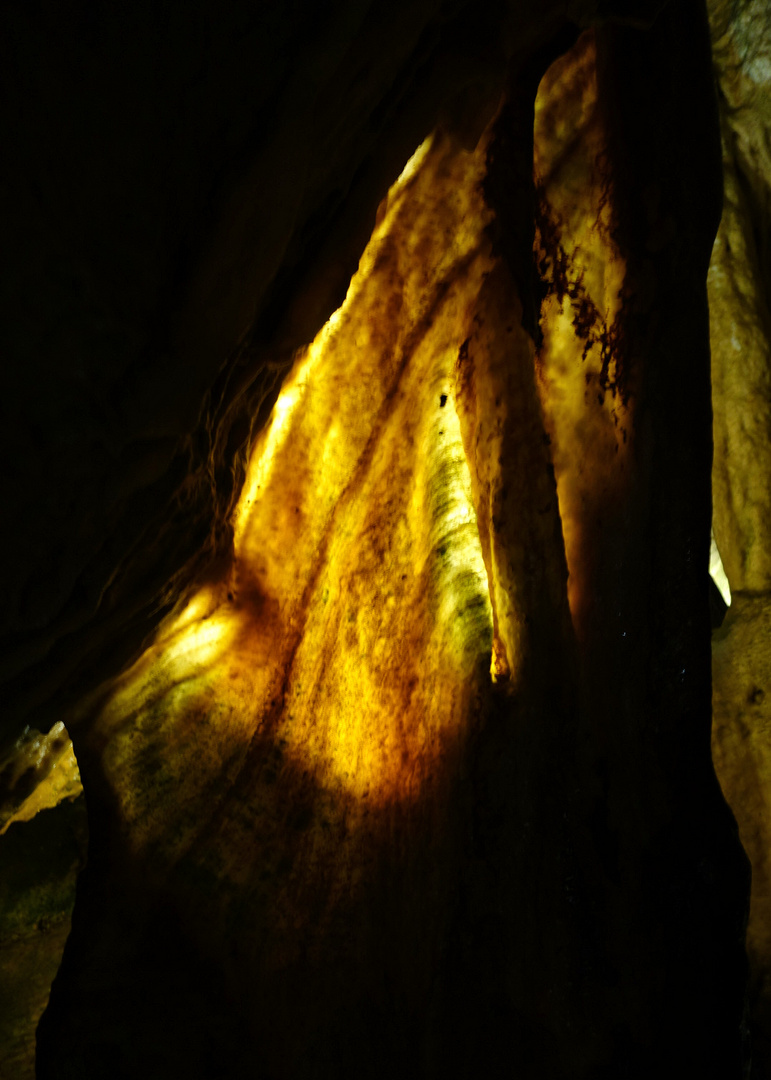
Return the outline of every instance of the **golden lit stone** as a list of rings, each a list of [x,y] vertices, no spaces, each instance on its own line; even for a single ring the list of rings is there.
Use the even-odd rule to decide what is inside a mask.
[[[467,728],[478,678],[489,679],[493,616],[454,392],[455,366],[478,293],[492,265],[485,229],[490,217],[481,193],[486,148],[469,155],[438,136],[422,145],[388,196],[344,303],[294,365],[266,427],[258,437],[235,516],[233,564],[224,577],[203,587],[161,630],[153,646],[116,685],[101,709],[89,741],[100,746],[100,763],[118,798],[122,825],[133,849],[160,851],[173,862],[192,847],[199,824],[192,806],[210,806],[219,823],[208,844],[198,844],[197,859],[213,859],[234,881],[255,871],[243,858],[248,820],[277,818],[312,785],[308,858],[341,813],[351,822],[381,805],[414,799],[440,774],[446,754]]]
[[[712,368],[715,453],[713,467],[714,533],[731,590],[768,591],[771,586],[771,493],[768,478],[771,467],[771,361],[770,326],[764,283],[759,279],[750,208],[737,167],[728,157],[724,170],[724,208],[708,274]]]
[[[592,498],[622,481],[627,419],[614,348],[624,269],[612,241],[612,197],[603,164],[604,131],[596,100],[593,35],[585,34],[579,47],[549,69],[536,103],[534,164],[540,202],[537,257],[551,286],[542,310],[544,339],[537,353],[521,322],[521,305],[507,269],[491,255],[486,229],[491,217],[480,190],[486,169],[486,140],[470,154],[440,136],[426,141],[413,157],[385,201],[344,303],[297,361],[256,444],[234,519],[234,559],[225,576],[208,582],[160,630],[153,645],[102,701],[91,741],[116,792],[126,833],[137,850],[160,843],[174,859],[190,847],[196,827],[188,811],[230,775],[237,776],[261,739],[321,786],[375,804],[415,797],[440,766],[448,744],[464,730],[479,671],[513,684],[523,659],[525,627],[540,613],[559,611],[564,600],[561,518],[570,572],[570,598],[577,618],[583,567],[581,521]],[[535,374],[552,446],[545,445]],[[534,551],[550,570],[533,577]],[[560,512],[549,467],[554,459]]]
[[[344,303],[295,360],[268,422],[256,437],[233,523],[233,548],[162,625],[149,648],[128,671],[93,694],[73,720],[95,824],[92,865],[82,883],[81,918],[48,1016],[64,1045],[84,1043],[77,1027],[102,989],[121,989],[106,1005],[102,1061],[138,1037],[147,1060],[178,1001],[186,1015],[168,1044],[196,1056],[188,972],[216,1002],[213,1040],[229,1046],[231,1027],[244,1026],[251,1060],[269,1076],[311,1075],[328,1060],[346,1061],[346,1028],[376,1055],[369,1025],[385,1039],[395,1030],[429,1059],[454,1020],[469,1021],[468,1046],[490,1035],[513,1060],[544,1060],[544,1075],[606,1075],[638,1047],[657,1046],[659,1020],[677,1025],[679,984],[667,989],[657,1016],[656,982],[682,973],[670,960],[672,929],[689,931],[690,909],[668,921],[665,905],[695,881],[676,776],[661,766],[679,735],[644,732],[658,723],[649,708],[624,708],[669,648],[652,649],[647,596],[636,597],[639,665],[629,680],[615,605],[596,603],[598,575],[617,573],[605,512],[641,563],[649,533],[622,519],[635,501],[629,478],[635,392],[622,360],[626,269],[616,244],[614,199],[604,119],[597,97],[594,36],[589,32],[543,79],[535,109],[536,259],[544,293],[536,331],[528,301],[530,238],[505,222],[505,194],[482,192],[485,180],[515,177],[518,213],[525,154],[505,162],[521,115],[495,133],[502,163],[438,133],[422,145],[386,198]],[[724,866],[705,845],[704,892]],[[667,723],[685,700],[663,687]],[[619,973],[622,963],[646,974],[639,987]],[[593,604],[605,626],[593,639],[587,629]],[[636,479],[665,474],[645,462]],[[674,613],[698,610],[689,595]],[[148,971],[164,985],[156,998]]]
[[[281,826],[288,813],[303,817],[301,852],[292,840],[295,912],[334,830],[343,828],[345,858],[336,857],[337,874],[348,861],[366,875],[364,850],[373,812],[393,814],[436,789],[475,725],[480,700],[493,680],[514,692],[534,641],[565,634],[569,619],[560,513],[567,532],[574,598],[581,578],[580,521],[590,494],[589,465],[610,485],[616,483],[624,446],[623,409],[612,344],[623,271],[613,247],[608,183],[597,163],[603,132],[595,110],[592,35],[543,84],[536,111],[536,169],[542,201],[540,258],[546,260],[542,226],[560,223],[560,256],[570,275],[566,293],[552,292],[545,305],[544,342],[538,354],[522,323],[517,289],[504,262],[492,256],[487,230],[492,216],[481,191],[486,171],[486,136],[472,154],[438,135],[420,147],[379,210],[378,222],[342,305],[296,362],[256,443],[234,519],[233,561],[221,576],[204,584],[160,630],[152,647],[100,700],[85,743],[114,794],[121,829],[130,848],[171,866],[186,858],[235,884],[250,881],[290,843]],[[562,95],[578,110],[557,124],[554,100]],[[594,433],[585,469],[571,456]],[[546,439],[539,390],[552,440]],[[551,457],[557,465],[558,508]],[[593,316],[577,325],[576,310]]]
[[[768,302],[767,251],[767,211],[771,181],[771,64],[767,11],[753,0],[732,5],[714,0],[709,5],[721,115],[724,187],[723,212],[708,272],[714,449],[712,480],[714,537],[730,588],[731,606],[713,640],[713,760],[724,794],[736,817],[742,842],[752,864],[752,886],[747,941],[750,964],[750,1003],[754,1045],[753,1064],[761,1072],[771,1066],[771,706],[771,386],[771,319]]]
[[[625,265],[614,240],[613,192],[607,154],[605,124],[597,96],[594,35],[587,31],[574,49],[553,64],[542,80],[536,101],[534,167],[539,200],[537,251],[541,276],[549,287],[542,306],[542,342],[537,359],[538,380],[554,466],[569,574],[568,586],[571,609],[578,631],[586,602],[585,587],[592,579],[592,552],[584,541],[585,524],[594,524],[603,504],[623,492],[627,483],[626,462],[632,432],[630,390],[626,373],[619,369]]]
[[[4,799],[0,807],[0,836],[16,821],[28,821],[41,810],[55,806],[63,799],[77,797],[82,791],[78,766],[70,739],[63,723],[58,721],[47,734],[27,730],[0,763]]]

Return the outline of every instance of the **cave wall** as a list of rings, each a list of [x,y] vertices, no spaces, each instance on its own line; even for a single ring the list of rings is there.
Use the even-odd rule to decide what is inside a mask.
[[[3,420],[3,502],[8,522],[2,573],[3,739],[12,740],[27,721],[45,731],[73,697],[128,660],[200,564],[228,546],[226,518],[241,482],[251,426],[260,424],[293,349],[307,342],[342,299],[387,187],[441,114],[465,138],[475,138],[497,100],[508,60],[537,48],[561,17],[559,5],[298,4],[280,11],[243,3],[223,12],[209,4],[133,5],[130,12],[84,6],[42,16],[26,4],[7,4],[2,13],[3,180],[5,201],[2,343],[7,383]]]
[[[771,316],[769,312],[769,209],[771,202],[771,159],[768,152],[771,112],[771,10],[763,3],[711,4],[710,9],[714,58],[719,91],[724,177],[724,208],[708,274],[711,331],[714,428],[713,498],[715,535],[732,593],[731,605],[713,643],[713,754],[720,782],[738,820],[742,842],[752,862],[752,889],[747,945],[750,967],[750,1005],[753,1034],[753,1077],[771,1073],[771,898],[769,872],[771,747],[769,740],[771,657],[769,590],[771,586],[771,508],[769,486],[771,471]]]
[[[20,9],[7,8],[8,182],[16,209],[7,298],[14,313],[10,396],[22,405],[7,418],[9,538],[6,665],[7,741],[31,721],[43,728],[139,653],[153,628],[203,566],[229,551],[229,522],[250,455],[295,348],[308,341],[339,302],[371,229],[378,201],[418,142],[440,120],[457,147],[472,147],[497,101],[507,62],[519,110],[499,132],[498,191],[488,189],[510,278],[507,297],[533,339],[544,286],[531,276],[529,248],[537,205],[522,147],[509,151],[532,125],[532,95],[548,60],[537,51],[564,21],[562,9],[348,9],[315,20],[300,11],[276,21],[172,18],[170,9],[121,20],[89,16],[41,29]],[[474,779],[453,814],[472,803],[480,848],[457,855],[467,908],[443,911],[463,949],[442,970],[430,1068],[479,1060],[480,1031],[492,1071],[509,1059],[541,1076],[546,1053],[554,1075],[645,1075],[675,1067],[740,1071],[744,868],[708,762],[707,598],[702,586],[708,527],[708,409],[703,274],[720,203],[700,13],[686,5],[684,13],[661,16],[655,33],[603,30],[598,63],[605,89],[616,195],[612,225],[627,267],[622,356],[636,414],[633,478],[591,505],[582,542],[585,604],[576,643],[567,631],[534,601],[527,632],[539,642],[526,686],[525,704],[487,705],[492,722],[468,764]],[[79,924],[43,1036],[45,1076],[66,1067],[56,1049],[69,1045],[83,1075],[132,1075],[132,1055],[161,1050],[158,1075],[206,1070],[188,1040],[191,1019],[206,1029],[214,1059],[241,1070],[256,1044],[221,951],[175,924],[180,899],[154,881],[112,830],[118,813],[100,762],[106,744],[78,727],[70,710],[90,775],[93,872],[81,887]],[[717,49],[729,198],[716,251],[739,234],[757,256],[729,260],[731,286],[744,304],[747,367],[714,360],[727,321],[716,323],[715,260],[710,274],[713,364],[727,385],[715,396],[715,533],[737,599],[715,650],[717,761],[726,795],[758,801],[746,762],[748,743],[762,758],[762,717],[746,736],[745,672],[735,655],[750,659],[753,710],[762,713],[762,643],[764,550],[763,413],[749,405],[739,432],[728,400],[765,401],[762,338],[763,193],[755,94],[746,110],[725,107],[727,78]],[[353,1070],[364,1032],[379,1031],[382,1068],[420,1043],[414,1032],[395,1050],[385,1034],[399,1013],[389,995],[384,1015],[361,1018],[343,1058],[322,1059]],[[755,954],[762,957],[763,826],[736,809],[755,872]],[[532,930],[527,979],[508,989],[495,953],[523,957],[513,922]],[[83,962],[129,974],[123,985],[71,987]],[[513,849],[541,886],[492,883],[488,868],[511,864]],[[516,708],[523,717],[548,716],[553,729],[539,737],[501,735]],[[629,676],[629,642],[611,631],[619,600],[641,657]],[[157,1015],[133,1050],[132,1008],[153,983],[140,1015]],[[510,844],[532,813],[541,814],[533,846]],[[545,685],[560,669],[579,709]],[[215,887],[197,874],[180,888],[191,900]],[[98,1043],[88,1034],[96,1014],[112,1018]],[[567,1017],[582,1036],[554,1035],[550,1025]],[[552,841],[557,867],[543,872],[543,847]],[[736,466],[743,438],[756,472]],[[699,116],[684,141],[676,116]],[[546,910],[556,933],[548,945],[541,937]],[[554,742],[564,714],[571,737]],[[574,822],[566,831],[555,819],[564,809]],[[205,986],[203,1001],[192,1002],[189,988]],[[512,789],[532,792],[509,807]],[[746,205],[732,225],[731,205]]]
[[[61,802],[40,812],[30,821],[14,828],[0,839],[0,1068],[4,1076],[25,1080],[35,1076],[36,1027],[49,999],[51,985],[58,969],[69,932],[75,899],[77,876],[86,861],[88,830],[85,800],[81,798]]]

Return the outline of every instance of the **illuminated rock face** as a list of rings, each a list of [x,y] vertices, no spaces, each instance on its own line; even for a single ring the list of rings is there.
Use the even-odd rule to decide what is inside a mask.
[[[46,735],[27,730],[0,762],[1,790],[4,799],[0,807],[0,836],[15,822],[28,821],[41,810],[56,807],[62,800],[78,798],[82,791],[78,768],[71,742],[63,723],[57,722]]]
[[[297,360],[265,429],[257,436],[234,520],[233,550],[165,624],[139,661],[68,717],[88,798],[91,841],[65,958],[39,1031],[39,1077],[508,1075],[534,1077],[740,1075],[745,865],[709,760],[709,626],[705,587],[709,539],[709,372],[704,275],[718,214],[719,174],[708,117],[683,135],[670,111],[673,99],[694,111],[709,100],[708,43],[697,13],[677,8],[648,33],[610,29],[585,37],[548,73],[534,107],[535,78],[504,105],[472,154],[440,133],[421,147],[388,197],[343,306]],[[685,61],[674,63],[685,28],[697,38]],[[666,305],[676,285],[684,304]]]
[[[121,823],[133,851],[174,862],[200,841],[190,806],[210,803],[224,773],[246,789],[237,799],[225,790],[210,854],[195,851],[195,862],[227,864],[239,880],[265,873],[266,857],[242,817],[245,800],[259,816],[281,821],[286,808],[306,819],[302,844],[319,845],[341,812],[337,800],[352,803],[343,815],[356,846],[355,820],[383,807],[413,804],[435,777],[465,729],[479,669],[489,682],[491,609],[453,389],[456,358],[484,275],[492,266],[484,230],[489,217],[481,193],[485,147],[472,156],[459,151],[445,138],[423,146],[389,197],[343,306],[298,361],[256,446],[235,515],[233,562],[221,578],[201,589],[109,696],[87,738],[105,747],[99,763],[119,802]],[[148,754],[160,769],[151,783],[145,774]],[[135,716],[145,735],[139,742],[127,716]],[[243,863],[244,846],[254,848],[252,868]]]
[[[752,862],[752,892],[747,941],[751,980],[750,1005],[753,1033],[753,1067],[761,1077],[771,1073],[771,813],[768,803],[771,786],[771,639],[769,635],[771,611],[771,321],[769,310],[769,249],[768,212],[771,196],[769,137],[771,130],[771,26],[767,4],[753,2],[731,5],[713,3],[709,6],[720,91],[725,196],[723,213],[708,276],[711,333],[715,453],[713,470],[714,532],[734,599],[713,644],[714,721],[713,754],[721,785],[737,819],[743,844]]]
[[[264,431],[257,441],[235,518],[233,560],[220,579],[205,586],[89,719],[80,757],[84,773],[98,772],[113,804],[111,843],[126,845],[136,873],[158,880],[175,898],[188,933],[220,954],[237,931],[239,952],[227,962],[227,980],[271,1072],[300,1076],[329,1056],[345,1074],[354,1067],[343,1028],[354,1026],[353,1039],[389,1040],[378,1013],[406,1034],[426,1009],[455,914],[445,898],[467,840],[457,791],[470,740],[489,709],[493,618],[469,472],[455,400],[458,356],[494,264],[485,230],[492,216],[483,199],[486,141],[471,155],[438,136],[419,150],[385,203],[344,305],[296,363]],[[530,407],[537,417],[531,351],[526,341],[522,353],[530,383]],[[397,1040],[385,1056],[393,1066],[406,1053]],[[284,1031],[287,994],[295,1003],[291,1031]],[[391,982],[405,995],[392,1016]],[[534,440],[546,477],[544,444]],[[211,883],[188,893],[190,880]]]
[[[227,7],[200,0],[193,17],[183,0],[168,0],[161,12],[152,4],[94,15],[87,4],[40,19],[29,8],[0,11],[0,35],[7,43],[1,124],[5,152],[1,338],[10,407],[2,423],[3,508],[8,527],[0,603],[0,752],[28,726],[47,731],[66,706],[135,658],[196,571],[229,548],[227,520],[241,484],[250,429],[263,425],[293,350],[309,341],[342,299],[373,226],[377,206],[409,156],[440,118],[471,143],[497,103],[508,62],[519,62],[548,40],[563,16],[557,0],[504,4],[463,0],[448,10],[434,0],[301,0],[280,8],[238,0]]]
[[[632,451],[633,417],[630,400],[633,374],[623,337],[625,328],[623,305],[626,268],[614,235],[617,224],[604,109],[597,99],[596,47],[588,35],[579,50],[551,66],[536,102],[534,169],[539,203],[536,254],[546,294],[541,309],[542,342],[538,351],[537,372],[557,482],[570,578],[569,595],[577,633],[585,634],[602,570],[592,549],[604,506],[623,498],[629,482],[627,457]]]

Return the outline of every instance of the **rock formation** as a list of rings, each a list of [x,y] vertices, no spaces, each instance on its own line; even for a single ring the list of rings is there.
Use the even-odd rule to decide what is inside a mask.
[[[10,244],[9,399],[20,403],[4,430],[16,462],[6,473],[12,537],[6,588],[4,835],[0,840],[0,933],[16,1012],[5,1025],[8,1067],[31,1076],[32,1037],[66,935],[85,831],[68,744],[34,734],[66,721],[88,806],[88,863],[79,873],[70,937],[37,1033],[37,1077],[301,1077],[481,1075],[564,1078],[745,1075],[750,1065],[744,943],[750,871],[710,758],[710,513],[734,600],[715,641],[715,762],[754,868],[749,944],[755,1073],[763,1076],[769,917],[765,915],[764,710],[767,408],[763,135],[763,52],[747,53],[754,4],[711,10],[713,53],[703,4],[336,5],[274,14],[167,8],[47,23],[38,37],[24,8],[7,12],[9,188],[22,211]],[[715,449],[711,481],[710,336]],[[727,200],[721,215],[721,132]]]
[[[724,208],[708,277],[711,331],[714,428],[713,498],[715,535],[731,589],[732,602],[721,629],[716,632],[713,649],[714,719],[713,754],[721,785],[737,817],[742,841],[752,863],[752,892],[747,944],[750,967],[750,1004],[753,1034],[753,1075],[771,1075],[771,895],[769,877],[771,746],[769,739],[769,690],[771,686],[771,638],[769,634],[771,571],[771,491],[768,478],[771,465],[771,317],[769,311],[769,201],[771,197],[771,161],[768,142],[771,129],[771,10],[761,2],[714,6],[710,13],[719,90],[724,176]]]

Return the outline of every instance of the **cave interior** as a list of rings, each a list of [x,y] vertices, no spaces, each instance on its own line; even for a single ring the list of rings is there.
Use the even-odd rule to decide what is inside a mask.
[[[0,11],[3,220],[3,502],[6,520],[0,613],[0,1077],[10,1080],[209,1080],[481,1076],[547,1080],[648,1080],[653,1077],[771,1078],[771,4],[766,0],[294,0],[286,5],[141,2],[129,6],[5,4]]]

